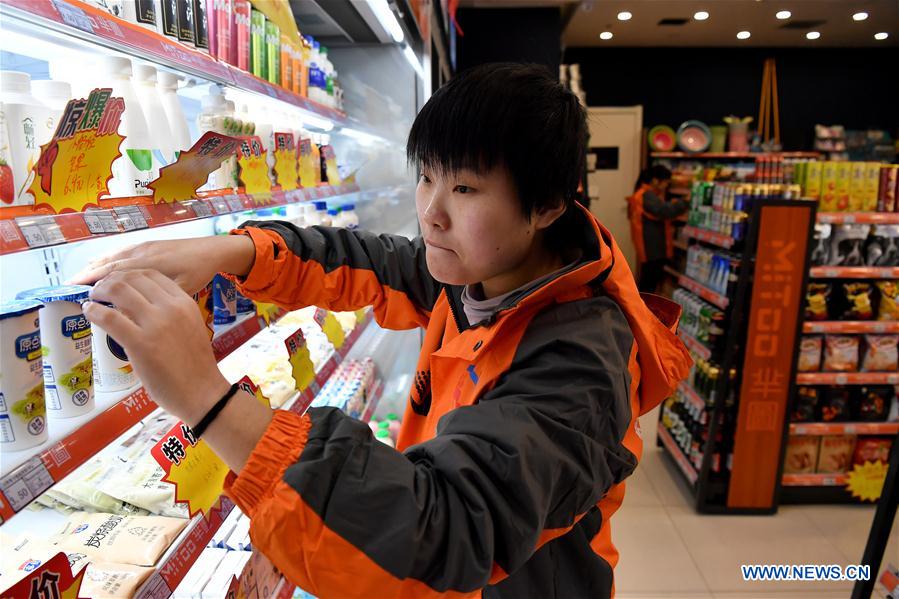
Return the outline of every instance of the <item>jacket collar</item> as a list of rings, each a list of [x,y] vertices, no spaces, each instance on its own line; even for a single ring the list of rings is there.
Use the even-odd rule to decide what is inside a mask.
[[[559,271],[541,286],[510,297],[491,318],[477,326],[489,326],[504,313],[528,306],[544,304],[570,295],[586,287],[599,288],[619,305],[628,321],[636,342],[641,373],[640,398],[641,415],[652,409],[673,392],[678,383],[686,377],[692,364],[692,360],[686,348],[674,332],[681,310],[677,304],[665,298],[639,292],[632,272],[612,235],[585,207],[578,203],[580,229],[578,247],[582,253],[580,260]],[[460,299],[462,287],[447,286],[446,295],[460,332],[469,327]]]

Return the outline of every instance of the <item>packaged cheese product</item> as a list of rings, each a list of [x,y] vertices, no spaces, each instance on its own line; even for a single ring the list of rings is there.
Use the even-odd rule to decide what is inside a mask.
[[[82,552],[95,559],[144,566],[153,566],[159,557],[169,546],[186,525],[186,520],[156,516],[122,516],[105,513],[76,512],[70,516],[67,523],[57,538],[60,548],[66,551]]]

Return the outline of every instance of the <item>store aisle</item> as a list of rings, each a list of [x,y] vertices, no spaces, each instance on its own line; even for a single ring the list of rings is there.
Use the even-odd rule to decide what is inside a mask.
[[[655,443],[658,414],[656,410],[641,418],[645,442],[644,457],[636,472],[629,480],[625,504],[613,520],[613,537],[622,555],[616,570],[616,598],[621,599],[721,599],[750,597],[762,599],[799,598],[844,599],[850,595],[851,582],[743,582],[739,568],[741,564],[853,564],[860,560],[874,512],[873,506],[783,506],[775,516],[704,516],[696,513],[687,489]],[[899,527],[896,523],[884,560],[899,565]],[[879,589],[874,596],[882,599],[884,595]]]

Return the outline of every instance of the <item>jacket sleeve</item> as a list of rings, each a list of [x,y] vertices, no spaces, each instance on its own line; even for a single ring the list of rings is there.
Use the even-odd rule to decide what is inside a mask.
[[[425,261],[425,247],[421,238],[411,239],[396,235],[376,235],[368,232],[328,227],[299,228],[289,223],[274,221],[255,222],[249,221],[231,233],[248,235],[255,243],[256,257],[252,269],[244,280],[236,280],[241,293],[253,299],[277,304],[289,309],[296,309],[312,305],[335,311],[349,311],[372,305],[376,319],[384,328],[407,329],[426,326],[433,306],[440,292],[440,284],[431,277]]]
[[[689,207],[688,203],[679,199],[675,199],[669,202],[665,201],[651,191],[647,191],[643,196],[643,207],[645,212],[659,220],[666,220],[675,218],[686,211]]]
[[[620,444],[631,418],[620,409],[629,402],[628,353],[601,351],[572,340],[585,333],[563,328],[515,359],[520,365],[506,374],[477,404],[455,409],[440,419],[436,437],[400,452],[374,440],[368,426],[332,408],[314,408],[303,416],[279,411],[240,475],[228,481],[227,492],[251,519],[251,540],[291,581],[319,597],[406,597],[467,596],[498,582],[522,566],[541,545],[567,532],[609,489],[633,472],[637,458]],[[564,380],[559,377],[560,364],[565,364]]]

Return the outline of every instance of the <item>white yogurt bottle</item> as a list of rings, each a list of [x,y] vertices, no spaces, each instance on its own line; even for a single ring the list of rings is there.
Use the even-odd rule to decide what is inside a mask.
[[[27,449],[46,441],[47,435],[41,344],[38,310],[44,306],[39,301],[30,300],[5,302],[0,305],[0,451],[4,452]]]
[[[94,387],[97,392],[114,392],[129,389],[137,384],[138,380],[129,361],[124,348],[96,324],[92,324],[92,352]]]
[[[38,288],[19,293],[16,299],[32,299],[41,301],[45,306],[40,313],[40,326],[44,357],[43,365],[47,414],[50,419],[70,418],[86,414],[94,408],[94,400],[91,327],[90,323],[83,314],[81,303],[88,298],[90,287],[82,285]]]

